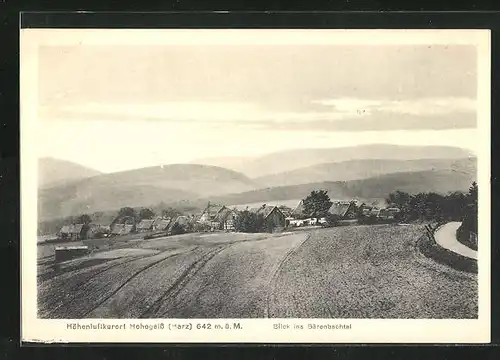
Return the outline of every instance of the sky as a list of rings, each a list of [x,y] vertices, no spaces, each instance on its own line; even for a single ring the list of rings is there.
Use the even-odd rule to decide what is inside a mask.
[[[468,45],[221,45],[95,45],[41,46],[38,51],[38,111],[39,155],[69,160],[105,172],[110,172],[163,164],[189,162],[203,157],[254,156],[287,149],[348,146],[374,143],[460,146],[476,152],[477,140],[477,56],[476,47]]]

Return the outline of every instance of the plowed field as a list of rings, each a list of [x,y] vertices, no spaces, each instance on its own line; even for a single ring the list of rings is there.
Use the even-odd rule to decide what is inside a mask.
[[[420,226],[380,225],[376,226],[351,226],[278,234],[189,234],[123,244],[111,245],[103,251],[64,264],[52,271],[47,254],[40,260],[38,294],[39,316],[43,318],[275,318],[295,317],[322,318],[477,318],[477,280],[474,275],[462,273],[437,264],[419,254],[414,245],[424,229]]]

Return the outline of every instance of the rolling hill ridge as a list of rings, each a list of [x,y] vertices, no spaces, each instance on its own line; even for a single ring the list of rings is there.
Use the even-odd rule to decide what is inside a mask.
[[[472,182],[477,180],[475,173],[469,173],[450,169],[448,170],[434,170],[415,172],[406,172],[387,174],[359,180],[314,182],[305,184],[265,188],[241,193],[214,196],[187,202],[190,206],[203,207],[209,201],[229,205],[235,205],[252,203],[301,199],[309,195],[312,190],[327,190],[331,199],[344,200],[357,198],[363,201],[368,201],[385,199],[389,193],[398,190],[410,193],[433,192],[445,194],[454,191],[467,191]],[[181,203],[173,203],[172,206],[177,206]]]
[[[244,175],[231,170],[211,166],[187,164],[174,164],[101,175],[90,178],[40,190],[39,195],[38,208],[41,219],[60,217],[82,213],[114,209],[126,206],[144,206],[162,202],[169,202],[181,200],[190,200],[207,196],[248,191],[256,188],[255,183]]]
[[[252,178],[258,178],[267,175],[277,174],[311,166],[328,163],[335,163],[356,160],[367,160],[371,159],[384,160],[406,160],[433,159],[463,159],[474,155],[469,151],[458,147],[436,146],[408,146],[381,144],[374,144],[370,145],[333,148],[299,149],[287,150],[256,157],[230,157],[199,159],[194,162],[201,164],[205,163],[232,169],[243,173]]]
[[[313,178],[315,182],[332,181],[345,181],[363,179],[393,173],[435,170],[445,170],[452,169],[472,174],[476,172],[477,166],[477,162],[476,158],[466,158],[462,159],[427,159],[407,160],[373,159],[353,160],[335,163],[329,163],[314,165],[286,172],[255,178],[255,182],[265,187],[296,185],[310,183]]]
[[[69,161],[47,157],[38,159],[38,187],[43,188],[63,184],[68,182],[80,180],[91,177],[101,175],[101,172]]]
[[[296,167],[295,169],[251,179],[243,173],[216,166],[193,164],[176,164],[150,167],[108,174],[97,174],[91,171],[79,173],[58,183],[49,183],[38,190],[38,212],[40,221],[99,211],[113,211],[125,206],[152,206],[161,202],[174,207],[202,207],[210,200],[230,205],[300,199],[306,196],[313,190],[326,189],[332,198],[340,199],[357,198],[376,199],[385,198],[391,191],[400,190],[410,192],[434,192],[467,191],[472,181],[476,180],[477,160],[466,151],[458,148],[428,147],[405,147],[382,145],[372,145],[359,149],[343,148],[340,153],[331,149],[307,149],[269,155],[253,161],[254,165],[261,161],[269,165],[278,162],[282,168]],[[373,157],[385,155],[386,159],[352,159],[324,163],[324,159],[343,159],[347,157],[366,156],[369,151]],[[432,153],[432,158],[418,158]],[[298,163],[289,159],[304,159]],[[436,158],[444,154],[449,157]],[[89,176],[82,179],[77,176]]]

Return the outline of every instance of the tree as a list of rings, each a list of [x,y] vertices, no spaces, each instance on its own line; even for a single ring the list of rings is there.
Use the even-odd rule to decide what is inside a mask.
[[[476,182],[473,182],[469,190],[466,209],[463,221],[461,222],[466,230],[477,234],[478,228],[478,187]]]
[[[390,206],[394,206],[397,207],[401,209],[408,205],[410,201],[411,196],[408,193],[397,190],[397,191],[390,193],[386,201]]]
[[[140,220],[147,219],[152,219],[155,215],[155,214],[151,209],[147,208],[142,208],[139,213],[139,218]]]
[[[130,207],[124,207],[119,210],[118,215],[119,218],[126,217],[138,218],[137,217],[137,215],[136,210]]]
[[[311,217],[317,218],[320,217],[324,217],[328,212],[332,204],[332,203],[328,195],[326,190],[321,190],[317,191],[312,191],[310,195],[306,197],[303,201],[304,209],[304,213]]]
[[[74,219],[75,223],[80,224],[89,225],[92,221],[91,217],[87,214],[83,214]]]
[[[91,216],[92,219],[95,220],[100,220],[103,216],[104,218],[104,213],[100,211],[96,211],[98,212],[94,212]]]
[[[442,209],[443,209],[444,198],[442,195],[435,193],[431,192],[426,194],[425,202],[426,204],[426,209],[425,218],[428,220],[434,220],[441,221],[443,218],[443,213]]]
[[[247,211],[243,211],[235,220],[234,226],[237,231],[251,233],[262,232],[264,229],[265,222],[262,214],[257,214]]]
[[[325,217],[326,223],[325,225],[329,227],[339,226],[338,225],[341,218],[340,216],[335,214],[327,213]]]
[[[478,186],[476,182],[474,181],[470,187],[469,190],[468,196],[471,203],[477,206],[478,198]]]
[[[461,221],[466,211],[467,199],[465,194],[457,191],[449,194],[444,198],[443,205],[443,216],[446,220],[457,221]]]
[[[178,217],[179,216],[184,215],[179,210],[172,208],[169,207],[169,208],[162,210],[162,216],[164,217],[168,217],[174,219]]]

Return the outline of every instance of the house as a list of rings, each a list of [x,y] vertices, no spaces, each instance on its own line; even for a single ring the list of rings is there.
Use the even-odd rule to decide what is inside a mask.
[[[286,218],[282,211],[276,206],[269,206],[265,204],[258,208],[253,208],[249,210],[249,211],[259,215],[263,215],[265,223],[264,225],[266,230],[270,232],[275,232],[283,230],[286,226]]]
[[[355,202],[353,201],[334,201],[328,211],[330,214],[338,216],[341,219],[349,220],[356,219],[357,216]]]
[[[361,211],[362,211],[362,215],[365,216],[370,216],[373,210],[372,208],[368,207],[363,207]]]
[[[211,225],[212,229],[217,230],[215,229],[224,230],[235,230],[235,222],[238,216],[237,210],[226,208],[225,207],[219,211],[213,221]]]
[[[155,221],[154,219],[144,219],[139,222],[140,223],[136,226],[136,230],[139,232],[147,232],[153,230],[153,226]]]
[[[292,217],[297,218],[304,216],[304,212],[305,208],[304,209],[304,204],[303,200],[301,200],[296,207],[292,210],[291,215]]]
[[[211,223],[215,218],[220,211],[226,208],[224,205],[221,205],[208,203],[207,207],[204,209],[199,219],[198,220],[199,223]]]
[[[133,224],[121,224],[115,223],[111,228],[111,235],[115,236],[120,235],[125,235],[129,234],[134,231],[135,231],[135,225]]]
[[[191,223],[191,221],[190,217],[186,216],[179,216],[174,220],[169,223],[167,230],[168,233],[172,233],[172,230],[173,228],[176,224],[181,226],[185,228]]]
[[[152,230],[155,231],[164,232],[162,231],[167,231],[172,220],[171,218],[160,218],[156,220],[155,219]]]
[[[62,239],[66,239],[68,240],[75,241],[79,240],[86,239],[89,226],[84,224],[72,224],[70,225],[66,225],[62,227],[59,233],[59,237]]]
[[[282,205],[278,205],[280,210],[284,214],[286,218],[288,218],[292,217],[292,213],[293,209],[289,208],[288,206]]]
[[[129,234],[136,231],[136,220],[134,217],[128,216],[124,216],[122,217],[118,217],[111,223],[110,227],[111,231],[110,231],[112,236]]]
[[[104,237],[108,236],[111,232],[111,229],[110,225],[106,225],[100,224],[91,223],[89,226],[89,230],[87,236],[87,238],[91,238]]]

